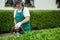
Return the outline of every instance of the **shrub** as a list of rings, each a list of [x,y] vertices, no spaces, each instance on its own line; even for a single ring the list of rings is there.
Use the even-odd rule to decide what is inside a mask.
[[[34,11],[30,11],[31,15],[31,25],[32,29],[42,29],[49,28],[60,27],[60,10],[34,10],[36,11],[32,10]]]
[[[31,29],[42,29],[49,28],[60,27],[60,10],[30,10],[31,18]],[[0,33],[9,32],[10,32],[12,27],[14,26],[13,17],[13,9],[12,11],[10,10],[0,10]]]
[[[21,34],[19,38],[16,38],[16,36],[12,36],[12,35],[6,37],[0,38],[0,40],[14,40],[12,39],[17,40],[60,40],[60,35],[59,37],[60,33],[60,28],[53,28],[55,29],[50,29],[44,30],[46,29],[43,30],[33,31],[29,33],[26,33],[22,35]]]
[[[13,23],[13,12],[11,11],[5,10],[7,11],[1,10],[0,11],[0,33],[5,32],[3,33],[8,32],[9,32],[14,24]]]

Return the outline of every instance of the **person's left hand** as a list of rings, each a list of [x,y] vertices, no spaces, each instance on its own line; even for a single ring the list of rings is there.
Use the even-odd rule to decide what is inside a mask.
[[[20,27],[21,27],[22,23],[20,22],[16,24],[15,27],[16,29]]]

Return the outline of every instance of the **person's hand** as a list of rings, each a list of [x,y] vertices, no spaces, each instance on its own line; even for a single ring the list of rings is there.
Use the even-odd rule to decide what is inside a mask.
[[[20,22],[15,25],[15,29],[19,29],[17,28],[21,27],[22,23]]]
[[[16,24],[18,27],[22,27],[21,26],[22,23],[20,22]]]

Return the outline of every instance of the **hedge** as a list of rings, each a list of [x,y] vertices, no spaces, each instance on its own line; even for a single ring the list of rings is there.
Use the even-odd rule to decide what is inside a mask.
[[[60,27],[60,10],[30,10],[31,20],[30,18],[31,22],[31,29],[42,29],[51,28]],[[10,32],[12,27],[14,26],[13,17],[13,10],[0,10],[0,33]]]
[[[17,40],[60,40],[60,28],[56,28],[52,29],[49,29],[45,30],[47,29],[41,30],[33,31],[29,33],[26,33],[22,35],[21,34],[19,38],[16,38],[16,35],[9,35],[5,37],[1,37],[0,40],[14,40],[12,39]]]
[[[7,11],[9,10],[3,11],[5,10],[0,10],[0,33],[10,32],[11,29],[14,24],[13,23],[13,11]]]
[[[30,11],[31,15],[31,25],[32,29],[42,29],[49,28],[60,27],[60,10],[36,10],[34,11]]]

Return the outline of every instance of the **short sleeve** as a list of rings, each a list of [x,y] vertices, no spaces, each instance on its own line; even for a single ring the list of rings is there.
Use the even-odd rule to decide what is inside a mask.
[[[16,8],[14,11],[14,19],[16,15]]]
[[[29,16],[30,18],[30,16],[29,9],[26,7],[24,7],[24,12],[23,10],[24,17],[25,17]]]

